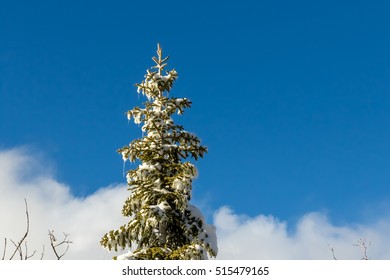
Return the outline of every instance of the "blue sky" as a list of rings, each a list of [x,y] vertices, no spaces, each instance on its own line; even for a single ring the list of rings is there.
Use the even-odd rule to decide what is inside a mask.
[[[0,150],[23,146],[42,157],[58,180],[70,186],[74,195],[84,197],[109,184],[125,182],[122,172],[123,161],[115,151],[140,135],[139,127],[127,121],[124,112],[142,103],[133,84],[142,81],[146,68],[152,67],[157,41],[171,58],[169,62],[178,72],[179,76],[172,95],[190,98],[194,106],[176,121],[200,137],[209,150],[205,158],[196,163],[200,174],[194,185],[194,200],[208,215],[225,204],[238,213],[253,216],[260,214],[273,215],[283,220],[292,221],[311,211],[325,212],[335,223],[355,223],[389,215],[390,189],[390,35],[389,4],[384,1],[198,1],[194,2],[176,1],[163,2],[157,1],[2,1],[0,12]]]

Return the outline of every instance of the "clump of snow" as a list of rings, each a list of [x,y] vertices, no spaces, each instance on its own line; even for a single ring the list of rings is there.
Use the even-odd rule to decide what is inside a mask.
[[[134,254],[129,250],[130,251],[124,254],[118,255],[116,259],[119,260],[129,260],[133,259],[134,255]]]
[[[158,204],[159,205],[152,205],[148,207],[153,210],[158,216],[162,217],[165,213],[166,211],[171,209],[170,205],[165,201],[163,201]]]
[[[218,244],[217,239],[216,228],[214,225],[206,224],[205,225],[205,230],[207,234],[207,237],[205,238],[205,242],[209,244],[211,248],[215,253],[216,254],[218,254]]]
[[[173,182],[172,186],[175,190],[182,191],[186,189],[186,188],[183,183],[182,180],[178,179],[175,179]]]
[[[201,220],[204,223],[205,220],[203,215],[199,209],[195,206],[189,203],[188,204],[187,209],[191,212],[191,216]]]

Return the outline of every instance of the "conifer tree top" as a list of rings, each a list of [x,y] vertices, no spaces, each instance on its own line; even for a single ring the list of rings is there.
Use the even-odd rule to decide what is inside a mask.
[[[118,230],[112,230],[102,238],[101,244],[110,250],[138,245],[135,250],[119,257],[130,259],[203,259],[217,254],[215,227],[206,224],[200,210],[189,203],[191,198],[192,182],[197,173],[195,166],[185,159],[191,157],[196,160],[204,155],[207,150],[196,136],[184,130],[184,127],[174,123],[172,116],[175,112],[182,114],[185,108],[189,108],[192,104],[187,98],[166,97],[163,93],[169,93],[178,76],[176,70],[165,71],[169,57],[163,58],[161,46],[157,46],[157,56],[152,59],[157,64],[148,70],[142,83],[136,84],[138,91],[147,97],[144,108],[135,107],[127,112],[128,120],[133,119],[136,124],[142,124],[143,137],[134,140],[129,144],[118,150],[124,160],[139,161],[139,165],[136,169],[127,171],[127,181],[129,186],[130,194],[123,206],[122,214],[130,218],[129,223],[123,226]]]
[[[147,70],[147,74],[145,76],[145,80],[140,84],[135,84],[138,88],[138,92],[142,92],[149,100],[159,98],[157,97],[162,97],[164,91],[167,91],[169,93],[173,85],[173,83],[177,78],[177,73],[175,69],[166,72],[166,75],[163,75],[164,68],[167,66],[167,61],[169,58],[169,56],[163,58],[162,54],[162,50],[159,43],[158,45],[157,52],[157,57],[152,58],[156,65],[151,68],[153,69],[157,69],[157,71],[153,71]]]

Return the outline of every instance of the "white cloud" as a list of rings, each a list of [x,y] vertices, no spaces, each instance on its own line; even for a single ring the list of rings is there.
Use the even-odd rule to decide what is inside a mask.
[[[56,181],[43,169],[43,163],[39,162],[24,149],[15,149],[0,152],[0,240],[8,239],[7,248],[8,258],[15,247],[10,240],[19,241],[26,229],[26,218],[24,201],[25,197],[28,203],[30,222],[30,232],[27,240],[29,252],[37,250],[36,257],[39,258],[45,244],[45,252],[44,259],[51,259],[55,257],[49,246],[48,230],[54,230],[56,237],[60,240],[63,236],[63,232],[70,234],[69,239],[74,241],[64,259],[110,259],[111,255],[99,245],[100,238],[109,230],[115,229],[127,221],[121,217],[121,207],[127,195],[127,189],[125,185],[109,186],[98,191],[84,198],[79,198],[72,195],[69,187]],[[3,253],[4,243],[0,242],[0,252]]]
[[[100,237],[109,230],[116,228],[127,221],[121,215],[122,204],[128,194],[125,185],[108,186],[84,198],[74,197],[69,187],[59,182],[54,178],[48,166],[24,149],[13,149],[0,152],[0,252],[2,256],[4,246],[3,239],[8,237],[7,252],[8,257],[14,247],[8,238],[18,241],[25,232],[26,220],[24,205],[24,197],[28,200],[30,220],[30,233],[28,237],[29,253],[37,249],[36,258],[38,258],[45,244],[45,259],[55,259],[54,255],[50,249],[48,235],[49,228],[55,230],[56,236],[60,239],[63,232],[70,234],[69,238],[74,241],[64,259],[109,259],[113,256],[99,246]],[[332,225],[323,214],[310,213],[302,217],[294,227],[295,231],[288,230],[288,224],[271,216],[260,215],[253,217],[237,214],[227,207],[222,207],[214,213],[214,223],[217,228],[219,254],[217,259],[332,259],[332,254],[328,245],[335,248],[336,256],[341,259],[357,259],[361,257],[361,253],[357,247],[351,245],[363,237],[372,242],[367,254],[374,259],[390,259],[390,248],[388,238],[390,234],[390,220],[373,221],[371,225],[348,225],[343,227]]]
[[[380,220],[368,225],[359,225],[337,226],[331,224],[325,215],[318,213],[310,213],[302,217],[295,226],[294,232],[289,232],[287,223],[270,216],[261,215],[254,217],[234,214],[232,210],[227,207],[222,207],[214,214],[214,222],[217,228],[219,251],[218,259],[333,259],[331,248],[333,248],[337,259],[359,259],[364,255],[359,247],[353,246],[360,239],[365,239],[368,247],[367,256],[373,259],[390,259],[390,243],[388,239],[390,232],[390,220]]]

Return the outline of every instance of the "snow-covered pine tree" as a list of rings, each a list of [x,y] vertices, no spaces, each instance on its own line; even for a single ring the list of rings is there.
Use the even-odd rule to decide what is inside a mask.
[[[184,161],[191,156],[195,160],[207,153],[207,148],[201,145],[199,139],[194,135],[184,130],[183,126],[176,125],[172,118],[173,113],[183,114],[185,108],[189,108],[192,102],[185,98],[176,98],[167,96],[179,74],[175,70],[165,71],[169,57],[163,58],[161,49],[158,44],[157,56],[152,59],[157,64],[147,71],[144,82],[136,85],[138,89],[147,99],[143,108],[136,107],[127,113],[128,120],[133,119],[136,124],[142,124],[143,137],[132,141],[129,145],[118,150],[124,161],[139,162],[137,169],[127,171],[127,178],[130,194],[123,206],[122,214],[130,218],[129,223],[104,235],[101,241],[101,245],[109,250],[114,250],[130,248],[128,253],[115,257],[117,259],[184,259],[205,259],[216,256],[217,250],[215,227],[207,225],[199,209],[189,203],[191,197],[192,181],[197,173],[195,166],[189,161]]]

